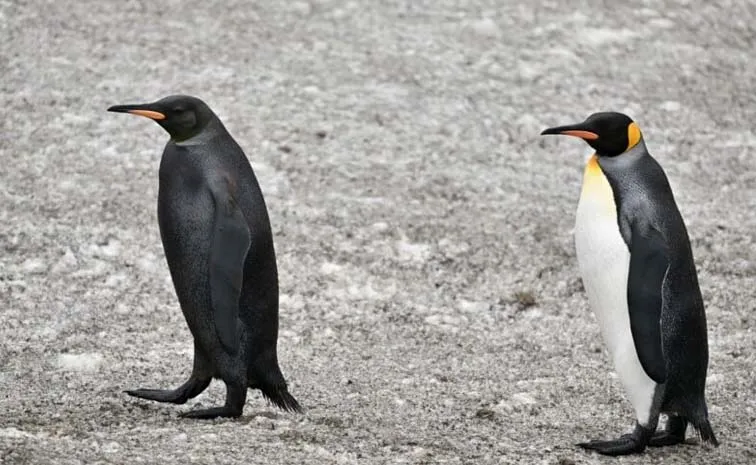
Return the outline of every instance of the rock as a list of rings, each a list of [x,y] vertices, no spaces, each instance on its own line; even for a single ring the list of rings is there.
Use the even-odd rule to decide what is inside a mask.
[[[46,272],[47,268],[47,264],[42,260],[38,258],[29,258],[20,264],[20,269],[26,274],[41,274]]]
[[[307,2],[302,1],[300,2],[293,2],[289,4],[289,9],[294,12],[302,16],[309,16],[312,12],[312,5]]]
[[[533,405],[537,403],[537,402],[530,394],[526,393],[517,393],[512,396],[512,403],[516,405]]]
[[[496,413],[492,410],[487,408],[482,408],[477,411],[476,410],[475,416],[476,418],[487,419],[489,420],[494,418]]]
[[[51,273],[56,274],[63,274],[71,271],[77,268],[78,264],[78,260],[73,252],[70,248],[65,248],[64,254],[60,258],[51,268]]]
[[[335,263],[328,262],[324,262],[320,268],[321,273],[328,275],[334,275],[339,273],[343,268],[343,266]]]
[[[84,353],[80,354],[59,354],[57,361],[58,368],[68,371],[89,372],[93,372],[97,371],[103,361],[103,356],[98,353]]]
[[[469,23],[468,27],[471,31],[477,35],[482,37],[493,38],[497,38],[501,36],[502,32],[496,22],[490,18],[483,18]]]
[[[672,112],[676,112],[680,110],[681,109],[681,105],[679,102],[675,101],[665,101],[659,105],[659,108],[666,111]]]
[[[431,248],[430,244],[414,243],[402,240],[403,241],[397,241],[396,246],[396,250],[400,260],[405,261],[424,262],[429,257]]]

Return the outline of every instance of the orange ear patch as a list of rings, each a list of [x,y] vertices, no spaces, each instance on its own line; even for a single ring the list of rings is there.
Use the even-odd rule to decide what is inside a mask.
[[[573,136],[581,138],[587,140],[595,140],[599,138],[597,134],[589,131],[581,130],[568,130],[560,132],[562,133],[560,134]]]
[[[155,120],[162,120],[166,118],[164,114],[156,111],[148,110],[128,110],[129,113],[137,115],[142,116]]]
[[[641,139],[641,132],[638,126],[634,121],[628,125],[628,146],[626,150],[629,150],[635,146]]]

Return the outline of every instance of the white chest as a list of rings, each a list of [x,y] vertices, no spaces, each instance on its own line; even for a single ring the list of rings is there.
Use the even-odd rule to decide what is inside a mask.
[[[576,218],[575,235],[576,255],[585,290],[591,307],[595,314],[619,377],[628,393],[639,420],[643,422],[648,414],[655,384],[645,373],[640,364],[631,333],[627,296],[630,253],[619,231],[616,207],[612,190],[594,155],[586,167]]]
[[[615,351],[614,344],[617,340],[618,332],[623,332],[626,321],[629,333],[629,321],[626,292],[630,253],[619,231],[616,209],[611,188],[594,157],[589,162],[585,170],[582,189],[576,216],[575,236],[576,252],[580,271],[588,299],[601,327],[602,334],[613,355]]]
[[[585,171],[584,180],[576,216],[575,237],[576,253],[579,267],[588,299],[601,327],[602,334],[612,354],[615,353],[617,338],[623,332],[626,320],[629,333],[629,320],[626,293],[630,253],[619,232],[616,209],[611,188],[595,160],[591,158]]]

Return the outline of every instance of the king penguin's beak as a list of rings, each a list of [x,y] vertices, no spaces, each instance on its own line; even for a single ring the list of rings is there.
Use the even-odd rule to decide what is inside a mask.
[[[150,104],[133,104],[131,105],[117,105],[109,107],[107,111],[113,112],[128,113],[146,117],[155,120],[162,120],[166,118],[165,114],[150,108]]]
[[[561,126],[545,129],[540,135],[567,135],[581,138],[585,140],[595,140],[599,138],[598,134],[585,128],[584,123],[580,123],[578,124]]]

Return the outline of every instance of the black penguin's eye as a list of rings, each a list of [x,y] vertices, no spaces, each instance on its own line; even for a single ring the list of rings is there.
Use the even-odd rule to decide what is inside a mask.
[[[171,113],[172,119],[174,123],[181,126],[185,128],[193,128],[197,123],[197,116],[194,111],[193,107],[182,106],[178,106],[171,109]]]

